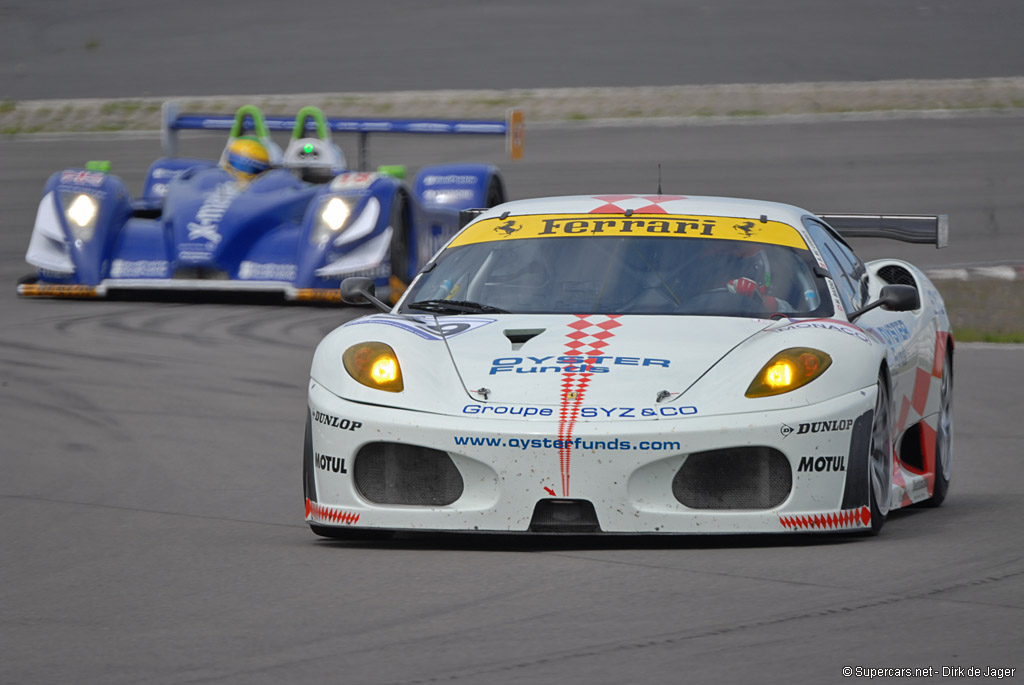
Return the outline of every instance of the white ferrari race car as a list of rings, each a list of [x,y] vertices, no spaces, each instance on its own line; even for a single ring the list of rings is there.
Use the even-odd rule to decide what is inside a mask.
[[[879,236],[945,245],[946,216],[817,215],[793,206],[761,201],[708,197],[597,195],[515,201],[479,212],[423,269],[394,309],[376,299],[368,279],[348,278],[340,288],[347,303],[372,302],[383,312],[352,320],[327,335],[317,348],[311,369],[304,457],[305,519],[316,534],[341,538],[360,529],[561,533],[738,533],[879,532],[890,511],[919,502],[942,503],[951,473],[953,337],[942,299],[925,274],[907,262],[891,259],[862,263],[841,236]]]

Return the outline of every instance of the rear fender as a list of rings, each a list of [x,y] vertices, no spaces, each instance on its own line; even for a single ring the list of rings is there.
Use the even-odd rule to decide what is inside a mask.
[[[489,202],[489,191],[493,184],[499,184],[503,191],[504,185],[499,171],[496,166],[481,164],[448,164],[424,167],[417,176],[415,186],[415,195],[425,205],[438,205],[456,210],[491,206],[495,202]]]

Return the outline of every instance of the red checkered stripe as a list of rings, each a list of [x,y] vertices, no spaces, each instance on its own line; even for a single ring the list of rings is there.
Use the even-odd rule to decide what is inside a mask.
[[[306,498],[305,503],[305,517],[307,521],[313,521],[337,524],[341,523],[351,525],[357,523],[360,517],[359,513],[351,512],[347,512],[339,508],[322,505]]]
[[[937,331],[933,356],[933,364],[930,370],[917,368],[913,387],[909,396],[905,395],[901,398],[899,414],[897,422],[897,432],[902,433],[909,424],[920,422],[925,474],[930,495],[933,491],[934,483],[937,431],[925,421],[922,421],[933,382],[941,381],[950,335],[949,331]],[[894,483],[904,489],[902,505],[906,506],[912,503],[905,491],[905,484],[899,469],[894,469]]]
[[[894,453],[894,465],[892,482],[898,489],[898,493],[902,493],[900,500],[900,508],[913,504],[907,493],[907,484],[903,474],[902,466],[895,458]],[[895,452],[895,445],[892,450]]]
[[[818,514],[779,516],[779,520],[783,527],[789,530],[836,530],[865,528],[869,526],[871,521],[870,509],[865,506],[856,509],[842,510],[825,514]]]
[[[623,214],[629,209],[638,214],[665,214],[668,212],[661,206],[663,202],[688,199],[684,196],[672,195],[652,195],[648,196],[628,195],[600,195],[593,198],[606,203],[588,212],[589,213],[612,214]]]
[[[564,446],[559,449],[559,456],[562,487],[562,496],[567,497],[569,493],[571,450],[567,442],[573,438],[573,430],[593,374],[587,370],[582,372],[566,372],[563,376],[561,387],[561,397],[559,415],[559,438]],[[594,361],[594,357],[601,355],[608,344],[608,340],[614,336],[613,330],[622,325],[617,319],[621,315],[575,315],[576,320],[567,326],[572,330],[567,335],[569,341],[566,345],[565,355],[585,358],[584,365],[591,365]]]

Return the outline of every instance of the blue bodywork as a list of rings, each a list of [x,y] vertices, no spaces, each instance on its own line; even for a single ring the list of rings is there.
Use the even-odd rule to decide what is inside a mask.
[[[151,164],[141,197],[132,198],[121,178],[100,170],[69,169],[53,174],[46,184],[26,260],[38,269],[36,275],[19,285],[20,294],[43,296],[101,296],[118,289],[278,291],[289,299],[336,300],[340,280],[353,275],[370,276],[378,287],[397,295],[432,255],[460,228],[460,210],[492,206],[505,200],[504,185],[498,168],[485,164],[448,164],[422,168],[411,187],[393,174],[350,170],[342,166],[289,166],[281,161],[249,182],[239,181],[213,160],[166,156]],[[250,107],[235,116],[233,137],[251,123],[259,134],[262,115]],[[76,219],[74,204],[83,195],[91,199],[96,214]],[[308,122],[299,119],[292,142],[305,135]],[[331,227],[324,219],[333,210],[345,219]],[[296,119],[267,119],[275,129],[294,123]],[[329,134],[320,130],[322,145],[329,143]],[[331,124],[353,121],[320,119]]]

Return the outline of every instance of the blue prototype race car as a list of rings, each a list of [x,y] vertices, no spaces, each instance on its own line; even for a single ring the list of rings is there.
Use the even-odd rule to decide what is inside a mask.
[[[306,107],[294,117],[265,117],[255,106],[244,106],[233,116],[179,114],[172,102],[163,111],[163,156],[150,166],[141,197],[133,199],[121,179],[109,173],[109,163],[92,161],[83,169],[66,169],[51,176],[45,186],[25,260],[38,271],[20,280],[17,291],[23,296],[98,298],[119,291],[220,291],[282,294],[288,300],[340,301],[338,287],[344,276],[365,275],[396,299],[424,263],[458,230],[460,210],[492,206],[505,202],[505,188],[499,169],[489,164],[449,164],[424,167],[411,186],[404,183],[404,167],[381,167],[376,171],[366,171],[366,138],[370,132],[411,133],[500,134],[506,138],[511,159],[522,155],[523,119],[519,110],[510,111],[507,121],[392,120],[327,119],[318,108]],[[230,130],[228,143],[219,161],[175,156],[178,130]],[[331,141],[331,131],[359,134],[359,169],[351,170],[341,149]],[[284,151],[271,139],[270,130],[293,131]]]

